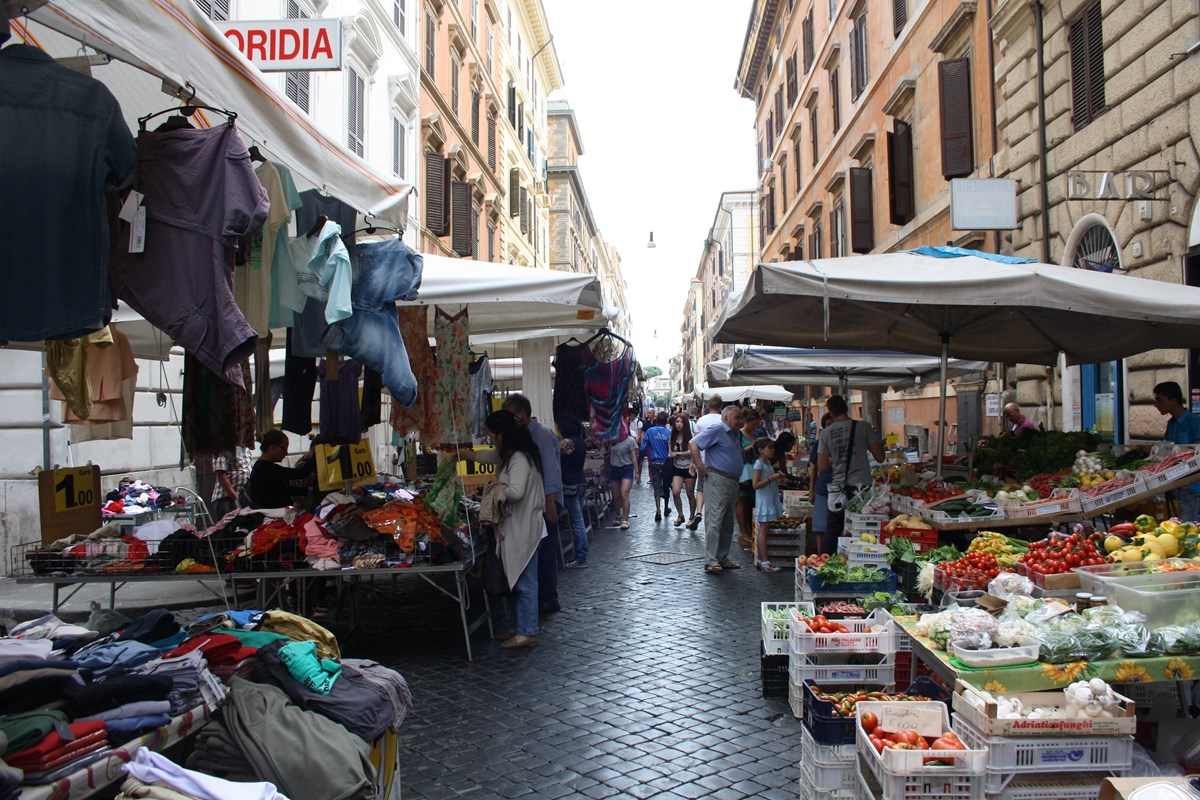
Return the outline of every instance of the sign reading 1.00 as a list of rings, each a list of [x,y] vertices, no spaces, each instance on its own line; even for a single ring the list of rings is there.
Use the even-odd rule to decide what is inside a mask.
[[[93,485],[93,469],[88,467],[62,469],[54,471],[53,475],[54,481],[53,485],[55,510],[60,513],[83,507],[94,505],[97,501],[96,493]]]

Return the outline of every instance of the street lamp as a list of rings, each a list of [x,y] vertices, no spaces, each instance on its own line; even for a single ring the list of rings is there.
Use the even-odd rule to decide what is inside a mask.
[[[649,235],[649,241],[647,245],[647,249],[652,249],[656,247],[656,244],[654,240],[654,235],[652,230]]]

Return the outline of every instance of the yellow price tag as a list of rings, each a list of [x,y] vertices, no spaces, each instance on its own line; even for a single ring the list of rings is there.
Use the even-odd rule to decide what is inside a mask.
[[[486,476],[491,477],[495,475],[498,469],[498,465],[485,463],[481,463],[464,459],[460,459],[456,464],[456,472],[460,477],[479,476]],[[495,448],[481,446],[473,449],[477,452],[483,450],[491,450]]]
[[[93,483],[93,468],[89,466],[85,467],[61,469],[53,472],[53,480],[55,511],[60,513],[94,505],[98,500]]]
[[[355,445],[317,445],[315,452],[317,464],[318,487],[324,491],[332,491],[342,488],[347,481],[358,485],[372,483],[377,477],[369,440],[365,438]]]

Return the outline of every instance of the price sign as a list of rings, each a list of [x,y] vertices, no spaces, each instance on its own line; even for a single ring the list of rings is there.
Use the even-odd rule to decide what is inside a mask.
[[[472,461],[464,459],[460,459],[456,464],[456,472],[460,477],[483,476],[489,478],[494,477],[498,470],[498,465]],[[490,447],[475,447],[474,451],[490,450],[495,449]]]
[[[39,505],[43,544],[73,534],[87,534],[100,526],[100,502],[102,497],[100,487],[100,470],[98,465],[38,472]]]
[[[331,491],[343,488],[347,481],[357,485],[372,483],[377,477],[369,440],[365,438],[355,445],[317,445],[316,450],[318,486],[322,491]]]
[[[940,737],[944,731],[941,709],[927,706],[923,707],[907,702],[882,703],[878,708],[878,728],[891,732],[906,730],[914,730],[922,736]]]

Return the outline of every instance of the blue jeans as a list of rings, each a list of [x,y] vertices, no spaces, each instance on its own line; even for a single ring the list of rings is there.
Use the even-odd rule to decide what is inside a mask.
[[[558,584],[559,532],[557,523],[553,523],[546,521],[547,536],[540,541],[536,559],[538,563],[538,603],[543,604],[555,604],[559,603],[557,588]],[[560,506],[559,512],[560,516],[563,512]]]
[[[326,346],[342,354],[355,358],[381,374],[382,380],[397,401],[407,407],[415,401],[417,385],[399,329],[395,305],[396,301],[416,299],[423,272],[423,258],[414,253],[398,238],[380,242],[368,242],[356,246],[353,258],[352,317],[330,325],[322,338]]]
[[[575,559],[577,563],[586,564],[588,559],[588,541],[586,525],[583,510],[583,502],[587,486],[582,484],[572,487],[564,487],[564,497],[568,515],[569,514],[574,535]],[[572,494],[565,491],[572,488],[576,491]]]
[[[514,586],[508,602],[513,626],[519,636],[537,636],[539,619],[538,612],[538,559],[535,555],[528,563]]]

